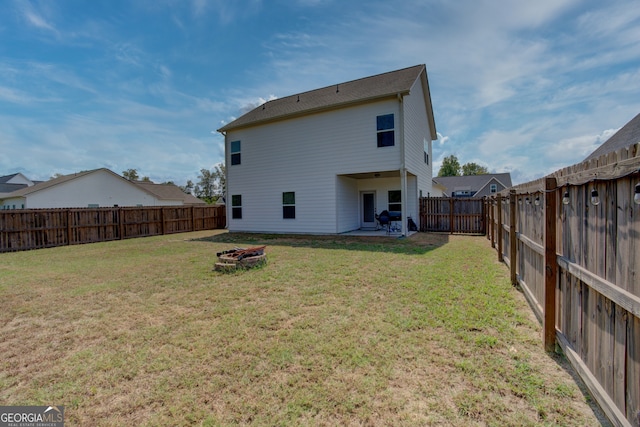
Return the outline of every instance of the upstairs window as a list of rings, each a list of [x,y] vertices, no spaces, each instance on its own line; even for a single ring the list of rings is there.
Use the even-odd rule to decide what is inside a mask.
[[[241,163],[241,141],[232,141],[230,145],[231,145],[231,165],[240,165]]]
[[[427,152],[425,150],[424,155],[424,163],[428,165],[429,163],[429,156]]]
[[[388,210],[391,211],[401,211],[401,191],[399,190],[393,190],[388,192]]]
[[[232,202],[232,219],[242,219],[242,196],[240,195],[233,195],[231,196]]]
[[[283,219],[295,219],[296,215],[295,210],[295,192],[283,192]]]
[[[496,193],[497,191],[497,184],[490,184],[490,192],[492,193]]]
[[[377,116],[376,120],[377,124],[377,146],[382,147],[395,146],[394,129],[394,114],[388,114],[386,115]]]

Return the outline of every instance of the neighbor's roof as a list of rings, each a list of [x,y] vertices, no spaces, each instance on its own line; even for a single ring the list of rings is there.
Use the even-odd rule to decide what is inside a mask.
[[[433,140],[437,139],[426,72],[426,66],[422,64],[407,68],[347,82],[337,84],[269,101],[252,110],[235,120],[218,129],[219,133],[231,130],[309,114],[390,97],[400,94],[408,94],[419,77],[423,79],[424,95],[427,106],[427,113]]]
[[[0,194],[8,194],[18,190],[24,188],[28,187],[27,184],[13,184],[9,183],[9,184],[0,182]]]
[[[640,142],[640,114],[638,114],[586,158],[584,161],[595,159],[607,153],[621,149]]]
[[[108,171],[113,174],[114,173],[105,168],[81,172],[62,176],[47,181],[43,181],[31,186],[15,191],[8,196],[13,197],[23,197],[30,194],[64,183],[95,172],[99,170],[104,170]]]
[[[498,174],[486,174],[478,175],[458,176],[434,177],[432,180],[446,187],[448,193],[455,191],[466,190],[474,192],[474,193],[479,191],[494,179],[506,188],[512,187],[512,183],[510,173],[500,173]]]
[[[6,183],[14,177],[18,175],[18,173],[16,173],[12,174],[3,176],[0,176],[0,184],[2,184]]]
[[[206,204],[206,202],[182,191],[179,187],[174,184],[158,184],[146,181],[131,181],[145,191],[154,195],[159,199],[164,200],[182,200],[184,204]]]

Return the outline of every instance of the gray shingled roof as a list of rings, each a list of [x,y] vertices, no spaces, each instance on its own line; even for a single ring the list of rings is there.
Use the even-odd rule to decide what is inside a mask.
[[[621,149],[640,142],[640,114],[638,114],[586,158],[585,161],[595,159],[607,153]]]
[[[182,200],[184,204],[206,204],[206,202],[193,196],[193,195],[184,193],[179,187],[173,184],[160,184],[144,181],[134,181],[132,182],[147,192],[155,195],[158,199],[165,200]]]
[[[17,173],[12,174],[3,176],[0,176],[0,184],[3,184],[8,182],[9,180],[19,174]]]
[[[0,183],[0,194],[8,194],[23,188],[29,187],[25,184],[12,184]]]
[[[512,183],[510,173],[501,173],[497,174],[488,174],[478,175],[460,176],[434,177],[432,180],[446,187],[447,194],[458,190],[468,190],[475,193],[482,189],[487,183],[493,179],[495,179],[507,188],[511,187]]]
[[[235,120],[218,129],[219,132],[225,132],[230,130],[293,117],[360,103],[408,93],[419,77],[424,72],[426,81],[426,68],[423,64],[399,70],[334,85],[273,100],[266,103],[252,110]],[[432,115],[430,99],[427,98],[429,114]],[[435,129],[432,130],[435,136]]]

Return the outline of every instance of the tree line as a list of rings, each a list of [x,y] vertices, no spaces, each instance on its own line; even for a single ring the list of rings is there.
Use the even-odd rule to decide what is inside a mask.
[[[487,168],[474,162],[470,162],[460,165],[458,158],[454,155],[451,155],[444,158],[438,173],[438,177],[457,176],[462,176],[479,175],[488,174],[489,172]]]

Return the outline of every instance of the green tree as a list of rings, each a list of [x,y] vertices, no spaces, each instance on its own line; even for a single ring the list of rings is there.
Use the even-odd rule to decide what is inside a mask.
[[[188,181],[186,186],[182,187],[185,192],[192,187],[192,194],[199,198],[204,200],[208,203],[212,203],[225,194],[226,188],[226,177],[224,164],[220,163],[215,166],[213,170],[201,169],[200,174],[198,177],[198,182],[194,185],[192,181]]]
[[[487,168],[478,164],[474,162],[470,162],[465,164],[462,166],[462,175],[466,176],[475,175],[479,175],[488,174],[489,172]]]
[[[438,177],[455,176],[460,176],[461,168],[459,161],[455,155],[451,155],[444,158],[441,166],[438,173]]]
[[[179,186],[179,187],[184,193],[189,194],[193,194],[195,185],[192,180],[187,180],[187,183],[183,186]]]
[[[226,192],[226,166],[222,163],[218,163],[214,168],[214,174],[216,181],[216,193],[218,197],[224,196]]]
[[[129,169],[127,170],[122,172],[123,177],[131,181],[135,181],[139,179],[139,177],[138,173],[136,169]]]

